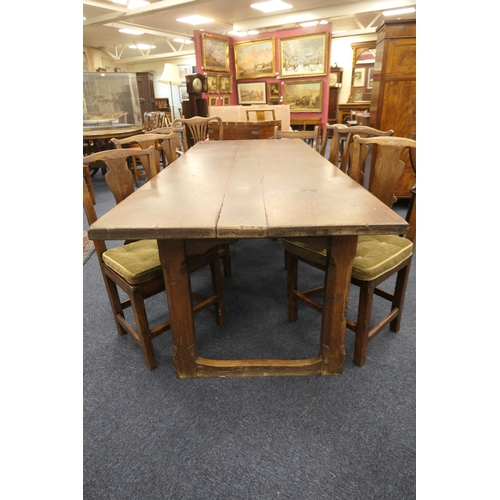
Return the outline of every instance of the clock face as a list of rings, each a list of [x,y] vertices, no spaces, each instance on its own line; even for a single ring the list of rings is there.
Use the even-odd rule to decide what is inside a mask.
[[[203,87],[203,86],[202,82],[200,78],[195,78],[192,83],[193,88],[196,92],[200,93],[202,91]]]

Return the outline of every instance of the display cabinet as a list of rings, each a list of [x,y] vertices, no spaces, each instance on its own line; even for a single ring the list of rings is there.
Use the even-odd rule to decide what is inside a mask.
[[[117,128],[135,126],[142,126],[142,116],[136,77],[136,73],[83,72],[83,125],[84,129],[100,127],[105,128]]]

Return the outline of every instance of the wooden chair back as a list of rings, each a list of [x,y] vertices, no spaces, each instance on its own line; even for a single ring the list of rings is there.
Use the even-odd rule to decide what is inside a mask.
[[[154,129],[148,132],[152,134],[169,134],[174,132],[176,136],[176,148],[181,152],[186,152],[188,148],[188,143],[187,138],[186,127],[177,125],[175,127],[171,125],[170,126]]]
[[[401,158],[402,154],[406,149],[411,155],[411,150],[416,148],[416,141],[408,138],[383,136],[377,137],[363,138],[358,135],[354,135],[351,147],[351,165],[357,171],[361,171],[363,163],[366,159],[368,155],[368,150],[376,146],[377,150],[377,158],[371,170],[369,191],[389,207],[392,207],[397,200],[394,194],[404,171],[405,163]],[[414,242],[416,218],[411,214],[407,214],[407,220],[410,225],[410,229],[407,234],[408,238]],[[414,211],[416,208],[416,203],[410,203],[410,209]]]
[[[143,130],[148,131],[158,128],[170,125],[170,121],[168,116],[165,112],[161,111],[153,111],[151,112],[145,112],[143,116]]]
[[[268,109],[247,109],[246,112],[247,121],[252,121],[257,122],[269,120],[276,120],[275,114],[275,110],[272,108]],[[271,114],[266,119],[266,113]]]
[[[326,124],[323,142],[320,154],[325,155],[326,146],[330,132],[334,132],[330,142],[330,148],[327,157],[329,161],[356,180],[357,182],[362,183],[362,178],[363,172],[359,178],[355,177],[354,172],[349,173],[350,167],[350,148],[354,134],[363,137],[393,136],[394,130],[383,131],[370,127],[361,125],[349,126],[342,124],[336,124],[330,125]]]
[[[317,151],[319,151],[319,133],[320,129],[319,126],[315,126],[313,130],[299,130],[285,131],[279,130],[279,126],[274,126],[274,139],[301,139],[308,144]]]
[[[133,175],[129,168],[127,161],[134,157],[138,157],[144,166],[150,180],[157,173],[155,165],[157,160],[158,153],[153,145],[146,149],[142,150],[124,149],[106,150],[83,157],[83,164],[88,165],[91,163],[99,161],[105,164],[107,171],[105,175],[105,179],[106,183],[112,192],[117,205],[134,191]],[[149,166],[154,165],[153,169]]]
[[[177,118],[172,123],[172,127],[180,127],[185,126],[189,132],[190,139],[193,145],[201,141],[209,140],[209,133],[208,124],[215,121],[219,127],[219,140],[223,140],[223,123],[221,118],[217,116],[205,117],[196,116],[191,118]]]

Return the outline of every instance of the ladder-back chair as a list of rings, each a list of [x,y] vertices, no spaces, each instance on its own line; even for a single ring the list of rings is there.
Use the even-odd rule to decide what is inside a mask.
[[[309,144],[314,150],[319,151],[319,134],[320,130],[319,126],[315,126],[313,130],[297,130],[285,131],[279,130],[279,126],[274,126],[274,139],[301,139],[305,142]]]

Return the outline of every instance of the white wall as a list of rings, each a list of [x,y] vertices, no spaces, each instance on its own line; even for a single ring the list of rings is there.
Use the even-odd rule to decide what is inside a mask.
[[[353,37],[336,38],[332,39],[330,59],[330,62],[332,66],[336,63],[338,67],[343,68],[343,81],[342,86],[339,92],[339,97],[338,104],[344,104],[347,102],[350,92],[351,79],[352,73],[352,57],[353,55],[351,45],[353,43],[368,41],[377,39],[377,34],[368,35]]]

